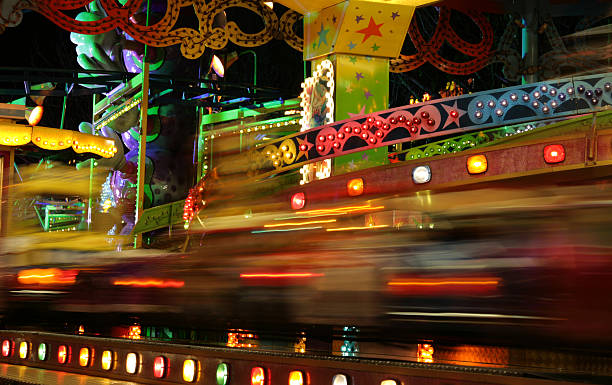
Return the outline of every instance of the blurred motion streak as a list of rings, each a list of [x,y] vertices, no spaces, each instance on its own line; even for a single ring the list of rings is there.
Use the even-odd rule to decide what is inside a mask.
[[[164,280],[160,280],[153,278],[146,278],[144,279],[137,279],[117,280],[113,281],[113,285],[118,286],[125,286],[146,287],[169,288],[180,288],[184,286],[184,281]]]
[[[390,226],[388,225],[373,225],[371,226],[355,226],[351,227],[335,228],[326,229],[326,231],[342,231],[359,230],[363,230],[381,228],[385,228]]]
[[[342,207],[327,209],[321,209],[305,211],[297,212],[295,214],[316,215],[324,214],[331,215],[341,215],[354,212],[365,211],[377,210],[384,209],[384,206],[361,205],[362,206],[350,206]]]
[[[280,232],[303,231],[301,230],[314,230],[323,228],[320,226],[314,226],[312,227],[302,227],[285,229],[281,229],[261,230],[255,230],[251,232],[255,234],[259,233]]]
[[[21,270],[18,274],[18,282],[22,284],[38,284],[42,285],[49,284],[66,284],[70,285],[75,283],[78,270],[63,270],[55,268],[51,268],[49,269],[35,269]]]
[[[436,294],[453,295],[476,294],[483,294],[495,291],[500,283],[500,279],[496,277],[479,277],[463,278],[459,277],[443,278],[438,277],[436,278],[423,278],[401,279],[393,280],[387,283],[394,292],[400,294],[414,294],[431,295]]]
[[[336,219],[330,219],[328,220],[318,220],[314,221],[298,222],[290,222],[275,224],[267,224],[263,226],[266,228],[270,228],[288,226],[293,226],[304,225],[315,224],[332,223],[336,222]]]
[[[325,275],[321,273],[280,273],[278,274],[264,273],[261,274],[240,274],[240,278],[269,278],[273,279],[278,278],[302,278],[317,277],[321,277]]]

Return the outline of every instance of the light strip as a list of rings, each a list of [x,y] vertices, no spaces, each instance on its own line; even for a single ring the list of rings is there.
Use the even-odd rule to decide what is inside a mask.
[[[175,281],[169,280],[169,281],[150,279],[144,280],[117,280],[113,281],[113,285],[120,286],[129,286],[146,287],[175,288],[179,288],[184,286],[184,281]]]
[[[373,207],[369,205],[364,205],[360,206],[352,206],[342,207],[330,209],[322,209],[306,211],[300,211],[295,214],[327,214],[327,213],[331,214],[335,214],[339,213],[341,214],[349,212],[360,211],[368,211],[375,210],[384,209],[384,206],[375,206]]]
[[[257,274],[244,274],[240,273],[240,278],[299,278],[320,277],[325,275],[321,273],[287,273],[271,274],[267,273]]]
[[[374,225],[376,226],[372,226],[352,227],[336,228],[328,229],[325,230],[329,231],[339,231],[358,230],[365,230],[369,229],[382,228],[389,227],[389,225]]]
[[[561,318],[534,316],[510,315],[500,314],[466,313],[455,313],[451,312],[445,313],[437,313],[415,312],[388,312],[387,315],[408,316],[415,316],[438,317],[452,317],[475,318],[497,318],[520,319],[529,319],[552,320],[565,320],[567,319]]]
[[[294,231],[307,230],[320,229],[323,227],[319,226],[316,226],[312,227],[302,227],[298,228],[282,229],[261,230],[250,231],[252,232],[250,233],[256,234],[260,233],[279,232],[285,232]]]
[[[270,224],[264,225],[265,228],[269,228],[287,226],[305,225],[310,224],[331,223],[336,222],[336,219],[330,219],[328,220],[321,220],[302,222],[290,222],[275,224]]]
[[[392,286],[432,286],[455,285],[499,285],[499,280],[492,278],[482,278],[484,279],[479,279],[463,280],[459,279],[443,281],[436,281],[427,279],[404,281],[391,281],[386,284]]]

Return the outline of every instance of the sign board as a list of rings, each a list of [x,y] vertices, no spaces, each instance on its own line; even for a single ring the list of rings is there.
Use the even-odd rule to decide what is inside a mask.
[[[162,228],[171,226],[182,221],[183,211],[185,200],[173,202],[167,204],[154,207],[144,210],[140,219],[135,226],[132,233],[135,234],[147,232]]]

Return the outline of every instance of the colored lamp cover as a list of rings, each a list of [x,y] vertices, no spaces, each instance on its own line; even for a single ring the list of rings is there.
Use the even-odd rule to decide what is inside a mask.
[[[261,367],[253,367],[251,373],[251,385],[265,385],[265,373],[263,368]]]
[[[23,359],[27,358],[29,350],[29,346],[28,342],[22,341],[19,345],[19,356],[22,360]]]
[[[304,376],[302,372],[300,371],[291,371],[289,375],[289,385],[304,385]]]
[[[7,340],[4,340],[2,343],[2,355],[3,357],[7,357],[10,356],[11,352],[11,341]]]
[[[391,379],[388,379],[381,381],[381,385],[398,385],[397,381]]]
[[[89,365],[90,357],[90,349],[86,347],[84,347],[80,349],[79,356],[79,365],[83,367],[87,367]]]
[[[228,381],[229,373],[229,366],[225,363],[220,363],[217,368],[216,375],[216,379],[217,385],[227,385]]]
[[[59,364],[64,364],[67,362],[68,356],[68,350],[67,346],[63,345],[60,345],[58,349],[57,359]]]
[[[426,165],[421,165],[423,166],[418,166],[413,169],[412,174],[412,178],[414,183],[417,184],[421,184],[428,183],[431,179],[431,171],[430,167]]]
[[[291,206],[293,210],[298,210],[304,208],[306,201],[305,196],[303,192],[298,192],[293,195],[291,201]]]
[[[165,357],[161,356],[157,356],[154,360],[153,371],[154,377],[159,378],[164,378],[166,374],[167,360]]]
[[[332,385],[348,385],[348,379],[346,375],[342,374],[335,374],[332,380]]]
[[[192,359],[188,359],[184,361],[183,366],[183,380],[187,382],[193,382],[196,380],[197,368],[197,364],[195,360]]]
[[[565,150],[563,145],[556,144],[554,145],[548,145],[544,147],[544,158],[546,163],[559,163],[565,161]]]
[[[487,163],[487,159],[485,155],[475,155],[469,157],[467,161],[467,166],[469,174],[478,174],[486,172],[488,167]]]
[[[103,370],[107,370],[107,371],[112,369],[114,361],[114,356],[113,352],[109,350],[105,350],[102,354],[101,359],[101,365]]]
[[[138,355],[135,353],[128,353],[126,357],[126,372],[130,374],[134,374],[137,372],[138,364]]]
[[[364,183],[362,178],[356,178],[348,181],[347,186],[348,195],[351,196],[358,196],[364,193]]]
[[[48,347],[46,343],[40,343],[38,347],[38,358],[40,361],[44,361],[48,359],[48,354],[47,356],[48,351]]]
[[[44,110],[43,106],[40,105],[35,107],[30,111],[26,112],[28,123],[29,125],[34,126],[38,124],[42,118]]]

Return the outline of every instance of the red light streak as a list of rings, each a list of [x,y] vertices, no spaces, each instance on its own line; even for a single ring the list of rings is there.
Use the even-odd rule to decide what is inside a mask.
[[[420,278],[422,279],[417,279],[401,281],[392,281],[388,282],[388,286],[433,286],[456,285],[499,285],[499,280],[495,278],[470,278],[468,279],[454,278],[447,280],[436,280],[425,278]]]
[[[170,288],[180,288],[184,286],[184,281],[162,280],[151,278],[146,278],[144,279],[137,279],[121,280],[117,280],[113,281],[113,285],[120,286],[126,286],[147,287]]]
[[[256,274],[245,274],[241,273],[240,276],[242,278],[300,278],[319,277],[325,275],[320,273],[286,273],[272,274],[268,273]]]

